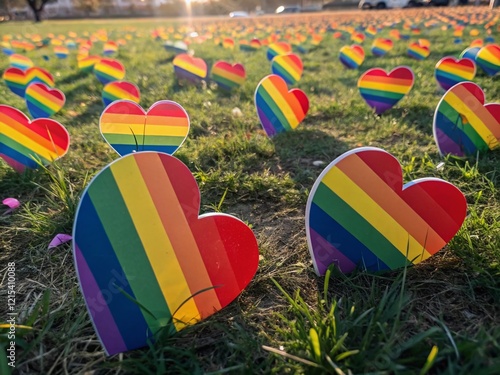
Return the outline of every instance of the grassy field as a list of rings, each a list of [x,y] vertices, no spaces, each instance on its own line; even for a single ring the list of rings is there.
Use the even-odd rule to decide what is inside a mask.
[[[137,374],[310,373],[361,374],[500,374],[500,154],[497,150],[465,161],[439,157],[432,135],[432,117],[441,95],[433,76],[435,62],[447,55],[457,56],[474,38],[468,34],[475,27],[486,37],[483,26],[466,25],[462,44],[453,44],[452,29],[442,30],[440,18],[450,10],[409,10],[400,12],[371,12],[346,14],[301,18],[258,19],[259,37],[277,30],[307,34],[308,26],[326,26],[335,21],[354,26],[404,19],[422,27],[421,35],[411,35],[410,39],[429,38],[432,52],[426,60],[418,62],[406,56],[407,41],[400,40],[385,58],[371,56],[369,38],[363,43],[367,57],[359,70],[345,70],[338,59],[339,49],[350,42],[325,33],[323,41],[302,54],[304,74],[297,86],[308,94],[311,105],[305,121],[295,131],[268,139],[261,129],[252,99],[257,82],[271,72],[263,49],[252,54],[223,48],[209,40],[191,47],[210,66],[218,59],[244,63],[248,78],[243,87],[228,95],[209,83],[200,88],[179,86],[173,76],[172,56],[150,34],[154,27],[171,25],[164,20],[87,21],[1,24],[0,34],[63,34],[106,29],[111,40],[130,34],[135,35],[115,56],[127,67],[126,79],[140,86],[143,109],[162,99],[174,100],[184,107],[191,118],[190,136],[175,155],[189,167],[199,184],[202,199],[201,213],[217,210],[234,215],[250,224],[258,240],[261,257],[256,277],[236,301],[210,318],[172,336],[164,335],[151,347],[106,358],[92,326],[77,281],[70,244],[47,251],[48,243],[56,233],[71,233],[78,197],[91,177],[117,157],[100,136],[98,125],[102,110],[101,85],[92,74],[78,72],[75,52],[66,60],[58,60],[48,48],[26,53],[36,64],[49,70],[68,100],[64,109],[54,116],[71,134],[71,148],[66,156],[48,168],[19,175],[0,161],[0,198],[17,197],[23,206],[11,215],[0,215],[1,321],[6,320],[6,263],[16,262],[18,323],[29,328],[17,328],[17,374]],[[315,275],[305,240],[304,213],[308,194],[321,169],[343,152],[359,146],[377,146],[394,154],[402,164],[405,182],[422,177],[440,177],[460,187],[468,201],[468,218],[448,246],[430,260],[408,269],[381,274],[358,272],[345,276],[334,270],[324,279]],[[393,109],[377,117],[357,93],[356,81],[362,72],[375,66],[390,70],[399,65],[411,66],[416,78],[412,92]],[[475,80],[485,91],[487,102],[500,102],[499,78],[479,73]],[[237,24],[219,20],[194,23],[200,33],[211,29],[220,36],[229,35]],[[0,83],[1,102],[26,111],[25,103]],[[3,353],[0,359],[0,374],[9,371]],[[9,341],[4,329],[0,342],[3,352]],[[438,27],[424,27],[423,22],[434,17]],[[6,56],[0,59],[1,71],[9,65]],[[492,28],[497,44],[500,40],[497,25]],[[93,52],[100,53],[102,44],[96,42]],[[396,27],[408,35],[401,21]],[[379,33],[388,38],[389,27]],[[319,167],[312,163],[320,160],[326,164]],[[474,8],[460,10],[472,14]]]

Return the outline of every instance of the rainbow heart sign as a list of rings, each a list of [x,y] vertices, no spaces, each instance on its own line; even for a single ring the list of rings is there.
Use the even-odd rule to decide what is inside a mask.
[[[476,57],[481,48],[479,47],[468,47],[470,48],[466,48],[459,56],[460,59],[465,58],[467,58],[475,62],[476,61]]]
[[[353,45],[349,46],[344,46],[340,49],[339,58],[340,62],[348,69],[357,69],[363,63],[365,56],[364,50],[361,46],[357,45]]]
[[[478,152],[484,152],[497,148],[500,144],[500,104],[494,103],[485,104],[485,94],[477,84],[470,82],[463,82],[454,86],[446,92],[438,104],[434,115],[433,130],[435,140],[441,156],[449,154],[459,157],[474,155]]]
[[[110,56],[115,54],[118,50],[118,46],[115,42],[111,41],[109,41],[105,43],[103,47],[103,55],[106,56]]]
[[[24,71],[20,69],[16,68],[9,68],[4,71],[3,78],[10,90],[15,94],[23,98],[25,94],[26,89],[30,84],[39,82],[44,84],[50,87],[54,87],[55,83],[53,78],[51,74],[47,71],[41,68],[36,67],[32,67]]]
[[[418,42],[414,42],[409,44],[407,51],[408,56],[409,56],[417,60],[423,60],[427,58],[430,54],[430,50],[428,46],[426,45],[422,45]]]
[[[176,41],[174,42],[170,41],[166,41],[164,45],[165,50],[169,52],[172,52],[176,54],[186,53],[188,52],[188,48],[187,44],[181,41]]]
[[[9,57],[9,62],[10,66],[16,68],[20,69],[24,71],[34,66],[34,64],[31,59],[23,55],[17,54],[11,54]]]
[[[25,92],[25,98],[27,107],[30,114],[33,118],[48,118],[62,109],[65,103],[65,96],[63,92],[57,89],[49,87],[42,83],[32,83],[27,88]]]
[[[465,197],[460,190],[448,182],[435,178],[423,178],[403,184],[402,168],[395,157],[381,149],[370,147],[365,147],[352,150],[338,157],[321,173],[312,188],[306,206],[306,231],[308,246],[317,275],[324,275],[328,267],[333,264],[343,273],[349,273],[358,267],[373,272],[398,269],[412,264],[416,264],[434,255],[447,244],[461,227],[466,215],[467,206]]]
[[[206,63],[203,59],[199,58],[195,58],[187,54],[179,54],[174,58],[173,63],[174,67],[174,71],[178,79],[183,81],[187,81],[192,83],[197,84],[206,78],[208,72]]]
[[[83,72],[91,72],[94,68],[94,67],[101,59],[101,57],[97,56],[84,56],[80,58],[78,58],[77,65],[79,70]]]
[[[63,59],[67,58],[69,54],[69,50],[67,47],[63,46],[55,46],[53,50],[57,58],[62,59]]]
[[[139,89],[135,84],[125,81],[115,81],[109,83],[105,85],[102,91],[102,97],[104,106],[107,106],[111,103],[118,100],[129,100],[139,104],[140,98],[140,93]]]
[[[436,65],[434,74],[436,80],[441,88],[442,88],[446,91],[459,82],[467,81],[471,81],[474,79],[476,72],[476,67],[475,62],[467,58],[458,60],[453,57],[443,57]]]
[[[228,62],[222,61],[217,61],[213,66],[211,72],[212,81],[216,82],[218,86],[225,90],[230,90],[235,89],[241,86],[245,82],[246,78],[246,72],[244,66],[241,64],[235,64],[233,65]]]
[[[309,107],[309,101],[305,93],[301,90],[297,89],[293,89],[289,91],[286,82],[282,78],[276,75],[269,75],[261,80],[257,87],[254,98],[256,108],[259,119],[267,135],[271,137],[279,133],[293,130],[300,124],[307,114]]]
[[[479,51],[476,56],[476,62],[489,76],[493,76],[500,72],[500,46],[495,44],[489,44],[489,45],[482,47]]]
[[[121,100],[112,103],[104,110],[100,118],[100,128],[102,136],[115,151],[121,156],[140,151],[155,151],[173,154],[183,143],[189,132],[190,123],[188,115],[182,106],[172,101],[164,100],[157,102],[146,112],[136,103],[126,100]]]
[[[93,70],[96,77],[103,85],[105,85],[110,82],[121,80],[125,77],[125,69],[123,65],[118,61],[113,59],[103,58],[99,62],[95,63]]]
[[[292,52],[292,47],[289,43],[285,42],[277,42],[269,45],[266,54],[267,60],[272,61],[276,56],[288,54]]]
[[[271,67],[272,73],[277,75],[284,79],[288,84],[293,85],[297,83],[300,79],[302,75],[303,69],[303,64],[301,58],[295,54],[289,54],[285,55],[279,55],[272,59]]]
[[[77,210],[73,232],[73,253],[81,289],[94,327],[107,354],[111,355],[146,346],[153,340],[161,328],[173,333],[208,317],[230,304],[249,284],[257,271],[259,256],[257,241],[252,231],[245,223],[230,215],[210,213],[199,216],[200,191],[189,169],[177,159],[167,154],[152,152],[141,152],[122,157],[106,167],[92,180],[82,196]]]
[[[404,66],[394,68],[391,72],[387,73],[382,69],[378,68],[374,68],[367,71],[360,77],[357,84],[361,95],[370,107],[375,109],[376,114],[380,114],[390,109],[400,101],[412,88],[414,81],[414,75],[411,69]]]
[[[371,49],[371,51],[373,55],[378,57],[383,56],[389,52],[393,47],[393,41],[390,39],[380,38],[376,38],[373,43]]]
[[[35,169],[39,167],[37,160],[46,165],[65,155],[68,150],[70,139],[67,130],[59,123],[51,119],[43,118],[32,121],[20,111],[15,108],[5,105],[0,105],[0,157],[4,159],[12,168],[21,174],[26,168]]]

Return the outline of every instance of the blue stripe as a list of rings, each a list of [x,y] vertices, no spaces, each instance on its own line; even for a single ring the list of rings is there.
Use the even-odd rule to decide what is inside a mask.
[[[256,106],[261,109],[260,110],[264,112],[268,119],[272,124],[276,132],[277,133],[284,132],[287,130],[275,115],[265,100],[262,96],[260,90],[264,90],[265,91],[264,87],[260,86],[257,92],[256,99]]]
[[[395,105],[401,99],[396,100],[391,98],[388,98],[381,96],[372,95],[364,93],[360,89],[360,92],[362,96],[365,100],[376,101],[381,103],[385,103],[391,105]]]
[[[153,151],[166,153],[172,155],[178,148],[178,146],[172,146],[150,145],[146,145],[138,144],[138,151]],[[116,151],[120,155],[122,156],[136,152],[136,145],[118,144],[112,144],[112,146]]]
[[[0,148],[0,153],[1,153],[7,156],[12,159],[13,159],[22,164],[28,168],[34,169],[38,168],[39,165],[30,157],[25,155],[10,147],[4,144],[2,144]],[[33,153],[33,156],[36,157],[36,153]]]
[[[351,58],[344,54],[341,54],[340,57],[340,61],[347,67],[351,69],[356,69],[358,66],[358,64],[353,60]]]
[[[437,128],[443,132],[446,136],[454,141],[466,154],[471,155],[476,154],[477,148],[471,140],[461,128],[461,121],[459,121],[460,126],[459,126],[451,121],[442,113],[438,111],[436,115],[435,123]],[[457,112],[457,119],[459,116]]]

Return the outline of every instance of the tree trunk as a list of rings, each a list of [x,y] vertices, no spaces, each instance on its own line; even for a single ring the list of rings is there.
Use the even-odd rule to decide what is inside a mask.
[[[35,23],[36,21],[37,23],[42,21],[41,16],[42,10],[40,9],[36,9],[34,10],[33,10],[35,19]]]
[[[48,0],[42,0],[39,6],[37,8],[36,0],[28,0],[28,4],[32,10],[34,15],[35,21],[37,23],[42,21],[42,17],[41,19],[43,9],[45,4]]]

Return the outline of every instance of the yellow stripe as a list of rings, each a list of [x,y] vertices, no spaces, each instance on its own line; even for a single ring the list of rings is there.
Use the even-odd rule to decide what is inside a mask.
[[[467,70],[462,70],[450,65],[446,64],[442,64],[439,66],[439,70],[459,76],[464,78],[467,80],[472,80],[474,77],[474,71],[470,72],[469,72],[468,68]]]
[[[413,237],[390,215],[382,208],[363,190],[338,168],[332,168],[323,179],[322,182],[357,212],[400,251],[404,255],[412,262],[425,260],[431,256],[414,237]]]
[[[133,124],[121,123],[105,122],[101,121],[101,130],[103,134],[124,134],[128,135],[135,134],[136,136],[143,135],[146,131],[146,135],[155,136],[180,136],[185,137],[187,133],[188,128],[184,126],[155,126],[157,125],[149,126],[146,125],[146,130],[143,124]]]
[[[263,84],[264,88],[267,92],[273,99],[281,110],[293,130],[295,128],[298,126],[299,122],[295,115],[295,114],[290,106],[281,93],[278,91],[270,80],[264,80]]]
[[[11,127],[4,124],[0,123],[0,125],[5,125],[2,128],[1,134],[9,138],[14,140],[18,143],[29,149],[34,153],[47,160],[52,161],[64,154],[65,151],[53,144],[54,149],[47,149],[34,141],[25,135],[17,131]]]
[[[191,73],[194,74],[199,77],[205,77],[206,73],[204,70],[186,61],[179,59],[175,60],[174,61],[174,65]]]
[[[28,88],[26,94],[30,96],[55,112],[59,111],[62,107],[58,102],[60,102],[59,99],[54,99],[58,101],[54,102],[38,93],[33,89]]]
[[[114,86],[109,86],[111,87],[107,87],[104,91],[122,99],[129,99],[135,101],[137,101],[137,97],[133,94],[126,91],[118,87]]]
[[[363,80],[359,82],[359,88],[365,88],[370,89],[379,90],[383,89],[384,91],[396,93],[405,94],[409,92],[410,86],[406,86],[389,84],[378,82],[373,82]]]
[[[296,81],[300,80],[301,76],[300,71],[299,73],[298,68],[294,63],[290,63],[285,57],[284,59],[277,60],[279,64],[286,69],[286,70]]]
[[[171,244],[140,171],[133,157],[123,159],[121,163],[112,163],[111,170],[134,224],[164,297],[172,314],[179,308],[173,319],[177,330],[183,329],[186,325],[176,320],[181,319],[187,322],[186,319],[200,319],[200,315],[190,290]]]

